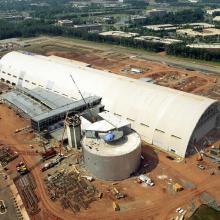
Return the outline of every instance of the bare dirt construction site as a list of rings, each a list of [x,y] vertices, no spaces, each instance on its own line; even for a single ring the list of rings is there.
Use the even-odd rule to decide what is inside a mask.
[[[56,174],[58,183],[63,172],[71,172],[79,178],[76,174],[77,170],[83,174],[87,174],[83,166],[79,166],[76,159],[78,155],[74,151],[64,152],[68,157],[60,165],[45,172],[41,172],[42,162],[39,154],[42,150],[38,136],[29,129],[25,129],[20,132],[16,132],[18,129],[30,127],[30,121],[2,102],[0,108],[0,147],[8,146],[19,154],[18,158],[9,163],[7,172],[18,187],[24,204],[32,220],[62,220],[76,219],[87,220],[106,219],[117,220],[121,219],[150,220],[164,220],[175,218],[178,214],[175,210],[180,207],[187,211],[186,216],[190,216],[201,203],[215,202],[220,204],[220,171],[217,165],[205,157],[201,163],[206,169],[202,170],[197,167],[196,154],[183,160],[167,156],[167,154],[143,143],[142,150],[143,158],[140,170],[149,174],[156,186],[150,187],[145,184],[137,182],[137,175],[125,180],[116,182],[95,180],[90,183],[79,180],[78,184],[75,176],[74,185],[68,187],[84,187],[83,195],[79,195],[80,207],[74,207],[62,200],[57,194],[61,193],[59,188],[52,199],[51,186],[46,184],[48,178]],[[123,50],[102,45],[84,44],[80,41],[73,41],[60,38],[51,38],[44,37],[26,40],[27,46],[24,50],[45,55],[55,55],[88,63],[94,68],[102,69],[117,74],[147,81],[153,83],[188,92],[199,94],[220,100],[220,77],[216,75],[209,75],[190,70],[171,67],[161,62],[155,62],[141,59],[132,51],[127,52]],[[27,177],[22,177],[16,173],[16,165],[23,160],[27,165],[30,171]],[[126,196],[117,200],[111,192],[114,187]],[[176,182],[185,188],[179,192],[174,191],[173,186]],[[112,204],[115,200],[120,207],[120,211],[114,211]],[[8,87],[1,83],[0,92],[8,91]],[[89,195],[88,187],[95,189],[96,193]],[[220,139],[216,138],[215,145],[220,146]],[[71,194],[75,192],[72,188]]]
[[[149,82],[168,87],[187,92],[199,94],[220,100],[219,86],[220,82],[220,76],[213,74],[206,74],[196,71],[194,71],[190,68],[183,69],[170,66],[165,63],[158,58],[158,62],[143,59],[144,55],[135,51],[123,48],[122,49],[118,47],[92,43],[84,43],[80,41],[62,38],[48,38],[44,37],[26,41],[28,46],[24,50],[49,56],[54,55],[83,62],[89,64],[94,68],[108,71],[117,74]]]
[[[146,185],[137,183],[136,176],[126,180],[117,182],[94,180],[92,183],[99,193],[103,193],[102,198],[97,197],[85,208],[81,208],[80,211],[74,213],[70,208],[64,210],[59,201],[54,201],[50,199],[45,183],[44,178],[55,172],[60,172],[65,168],[61,167],[51,169],[44,173],[41,172],[42,163],[39,156],[36,152],[41,150],[36,142],[36,136],[31,133],[23,132],[15,133],[16,130],[22,127],[27,127],[30,122],[19,115],[15,111],[4,104],[0,104],[0,110],[1,119],[0,122],[1,145],[6,145],[17,151],[20,155],[17,159],[10,163],[8,172],[13,177],[15,181],[22,181],[19,179],[25,176],[17,176],[16,169],[16,164],[21,160],[26,162],[31,172],[27,174],[33,177],[27,177],[35,186],[34,192],[37,197],[36,201],[31,204],[36,208],[31,210],[27,198],[23,198],[21,189],[21,196],[26,207],[32,219],[52,220],[57,219],[146,219],[168,219],[177,215],[175,211],[178,206],[188,210],[194,211],[195,207],[202,202],[200,197],[204,193],[211,195],[213,199],[220,202],[220,190],[219,186],[220,182],[220,173],[217,169],[216,165],[207,160],[202,161],[207,169],[203,171],[197,168],[196,156],[189,157],[185,161],[171,160],[167,158],[167,154],[158,151],[149,146],[143,144],[143,153],[144,159],[141,169],[145,169],[149,176],[155,181],[155,187],[150,187]],[[110,191],[114,187],[127,196],[117,201],[120,206],[120,212],[115,212],[112,207],[112,203],[115,199]],[[171,185],[175,183],[180,183],[185,189],[180,192],[174,192]],[[70,162],[64,161],[62,166],[70,167]],[[214,176],[209,174],[213,169],[217,171]],[[68,153],[74,155],[74,151]],[[71,159],[73,164],[74,159]],[[77,167],[82,172],[81,168]]]

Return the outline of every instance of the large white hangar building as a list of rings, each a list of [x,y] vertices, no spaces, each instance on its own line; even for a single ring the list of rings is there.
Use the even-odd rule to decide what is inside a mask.
[[[0,64],[0,76],[1,80],[11,84],[24,87],[28,89],[32,89],[36,87],[41,87],[70,98],[75,99],[81,99],[77,89],[71,80],[70,75],[71,74],[85,97],[96,95],[102,97],[102,101],[106,109],[116,115],[124,117],[131,122],[132,128],[138,132],[143,140],[149,143],[161,148],[166,151],[171,151],[184,158],[190,150],[191,145],[201,139],[210,131],[220,126],[220,103],[215,100],[171,89],[129,78],[107,72],[94,69],[85,64],[55,57],[47,57],[28,53],[16,52],[10,52],[1,59]]]

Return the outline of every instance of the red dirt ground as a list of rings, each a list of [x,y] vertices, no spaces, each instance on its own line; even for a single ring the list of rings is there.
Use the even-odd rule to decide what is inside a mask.
[[[112,208],[112,201],[107,191],[112,186],[112,182],[96,180],[93,182],[99,190],[104,193],[103,198],[93,203],[88,210],[84,210],[76,215],[69,210],[63,211],[59,203],[52,202],[47,195],[39,165],[31,171],[37,182],[37,189],[40,200],[39,205],[42,211],[31,218],[35,220],[49,220],[62,219],[66,220],[73,219],[92,219],[112,219],[116,220],[123,219],[140,219],[138,220],[153,219],[164,220],[175,214],[175,209],[180,206],[185,208],[188,203],[198,196],[202,192],[206,191],[210,193],[220,202],[220,181],[219,174],[212,176],[206,171],[199,170],[196,166],[195,156],[188,159],[186,159],[186,163],[182,162],[178,163],[170,160],[166,158],[166,154],[162,152],[157,152],[147,145],[143,149],[143,154],[145,157],[145,162],[150,165],[148,169],[149,175],[155,182],[155,186],[151,188],[142,186],[135,182],[135,178],[131,178],[117,183],[117,188],[127,194],[127,198],[118,201],[121,208],[121,212],[114,212]],[[0,139],[3,143],[8,144],[19,151],[29,150],[29,144],[34,137],[30,134],[13,134],[17,128],[26,127],[30,122],[17,116],[13,110],[2,104],[0,107],[0,135]],[[195,184],[195,189],[187,189],[174,195],[167,191],[167,185],[170,178],[178,182],[185,181]],[[22,155],[29,167],[35,166],[39,158],[34,156]],[[162,180],[158,179],[158,175],[166,175],[168,179]],[[16,162],[13,162],[10,167],[11,171],[15,170],[15,166]]]

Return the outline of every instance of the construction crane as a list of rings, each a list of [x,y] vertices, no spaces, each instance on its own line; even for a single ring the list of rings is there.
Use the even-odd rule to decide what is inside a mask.
[[[79,88],[76,83],[76,82],[71,74],[70,75],[70,76],[77,89],[77,90],[79,93],[85,104],[87,105],[86,101],[81,92]],[[89,108],[88,108],[92,121],[93,122],[97,121],[96,120],[93,113],[92,112]],[[117,130],[118,130],[117,126],[116,126],[112,123],[106,119],[103,119],[110,124]]]
[[[62,154],[62,150],[64,142],[64,138],[66,127],[66,123],[65,123],[68,117],[68,112],[67,112],[65,117],[64,122],[62,134],[61,141],[59,145],[59,154],[61,155]]]
[[[64,146],[64,137],[66,129],[66,122],[68,118],[68,111],[67,113],[64,120],[64,125],[62,133],[61,141],[59,145],[59,153],[61,156],[62,150],[62,149]],[[76,87],[78,92],[80,95],[86,106],[88,106],[88,104],[85,99],[76,82],[71,74],[70,73],[70,77]],[[120,137],[121,136],[123,136],[122,131],[118,131],[117,125],[116,127],[113,123],[112,123],[109,121],[105,119],[104,120],[113,126],[115,130],[114,135],[115,137],[115,135]],[[96,117],[94,116],[97,116],[95,112],[94,115],[90,109],[89,107],[88,110],[88,111],[91,117],[92,122],[96,122]]]
[[[70,76],[77,89],[77,90],[85,104],[87,105],[87,103],[80,90],[74,79],[72,75],[70,73]],[[96,121],[94,115],[93,115],[91,110],[88,108],[88,110],[92,120],[92,122],[95,122]]]

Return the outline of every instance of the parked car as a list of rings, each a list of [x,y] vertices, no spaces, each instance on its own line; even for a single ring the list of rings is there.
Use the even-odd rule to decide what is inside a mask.
[[[176,212],[182,214],[184,211],[184,209],[183,209],[180,207],[176,209]]]

